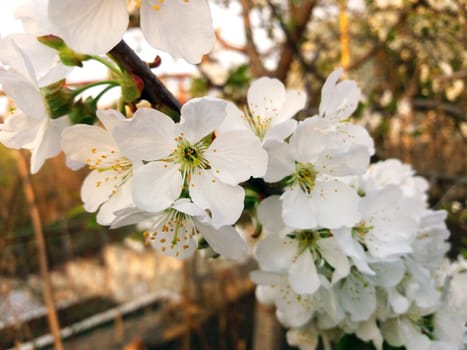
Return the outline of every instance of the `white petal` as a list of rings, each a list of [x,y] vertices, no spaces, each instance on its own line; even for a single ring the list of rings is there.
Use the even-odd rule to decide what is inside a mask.
[[[236,131],[218,135],[205,153],[205,156],[208,160],[214,174],[222,181],[228,184],[234,185],[247,180],[251,177],[261,177],[265,175],[267,164],[267,153],[261,146],[259,139],[255,137],[250,133],[245,131]]]
[[[114,127],[120,124],[124,121],[126,121],[126,117],[119,112],[115,110],[110,109],[108,110],[97,110],[96,114],[98,118],[103,125],[106,130],[111,133],[113,131]]]
[[[276,120],[283,105],[286,93],[284,86],[279,80],[266,77],[262,77],[254,81],[250,86],[247,93],[248,107],[254,119],[259,118],[264,121],[270,120],[271,123]]]
[[[45,120],[32,118],[21,111],[16,111],[14,114],[7,118],[3,124],[0,124],[0,142],[6,146],[15,149],[25,148],[30,149],[34,143],[39,129]]]
[[[160,211],[171,206],[179,196],[182,190],[183,180],[177,165],[165,162],[150,162],[139,168],[134,171],[133,186],[133,199],[136,206],[141,209],[154,212]]]
[[[386,262],[372,263],[371,268],[376,272],[375,276],[372,276],[372,279],[376,285],[384,287],[396,287],[401,281],[404,276],[405,272],[405,265],[403,261],[399,260],[391,262],[384,261]]]
[[[259,221],[262,225],[264,230],[269,234],[271,233],[278,234],[280,238],[284,238],[286,234],[292,232],[285,224],[282,218],[282,203],[278,195],[274,195],[268,197],[261,201],[257,209],[257,216]]]
[[[347,151],[341,152],[334,150],[326,150],[320,154],[319,159],[314,163],[316,171],[333,176],[339,176],[362,175],[367,171],[370,158],[367,147],[361,146],[353,146]]]
[[[287,90],[283,104],[279,114],[274,124],[281,123],[291,118],[299,111],[305,107],[306,99],[306,95],[303,91],[293,90]]]
[[[248,246],[239,233],[231,226],[223,226],[217,229],[208,224],[198,222],[197,227],[200,232],[214,251],[228,258],[238,261],[243,261],[247,257],[248,251]]]
[[[320,285],[319,277],[315,267],[314,258],[312,254],[309,250],[306,250],[300,254],[292,264],[289,270],[289,282],[292,288],[296,293],[301,294],[312,294],[316,292]]]
[[[48,112],[47,114],[45,103],[38,87],[32,83],[29,79],[25,78],[21,75],[10,71],[0,71],[0,82],[4,90],[9,97],[14,100],[16,107],[32,118],[42,120],[48,117]]]
[[[188,1],[173,1],[159,2],[153,6],[158,6],[159,10],[154,10],[151,3],[143,0],[141,10],[141,27],[145,37],[149,44],[155,48],[165,51],[176,58],[180,57],[185,59],[189,62],[195,64],[200,62],[203,55],[211,51],[215,39],[209,6],[207,0],[192,0]]]
[[[328,237],[330,238],[319,239],[317,243],[319,248],[320,252],[328,264],[332,266],[334,269],[331,282],[333,284],[349,274],[350,270],[350,264],[347,257],[344,253],[340,248],[338,241],[333,237]]]
[[[175,257],[181,259],[185,259],[193,256],[197,246],[194,235],[195,231],[194,223],[190,220],[185,220],[183,223],[179,222],[173,222],[172,218],[166,214],[158,219],[156,224],[157,226],[154,231],[148,230],[151,234],[149,241],[151,245],[164,255]],[[156,236],[153,232],[157,232]]]
[[[51,119],[46,119],[42,124],[41,131],[40,129],[36,136],[36,144],[32,150],[31,165],[31,173],[34,174],[40,169],[46,159],[56,156],[61,151],[60,140],[62,131],[70,124],[67,115],[53,120]]]
[[[319,108],[319,115],[322,117],[332,121],[339,121],[347,118],[354,112],[357,107],[361,97],[361,92],[355,81],[345,80],[338,83],[337,82],[343,71],[341,67],[330,74],[322,88],[321,101]]]
[[[128,179],[126,183],[121,186],[118,191],[117,191],[105,202],[101,206],[96,217],[97,222],[101,225],[111,225],[116,217],[114,212],[133,205],[132,196],[132,179]]]
[[[356,322],[368,320],[375,310],[376,308],[376,299],[374,286],[367,283],[364,283],[363,276],[356,277],[351,274],[344,281],[341,287],[337,292],[343,307],[350,314],[352,322]]]
[[[337,180],[333,180],[331,181],[317,181],[315,186],[310,195],[310,200],[315,204],[311,205],[316,208],[316,217],[319,224],[321,226],[329,228],[338,228],[342,226],[346,226],[350,227],[354,225],[359,221],[360,217],[358,209],[360,198],[355,190]]]
[[[266,132],[263,139],[263,143],[265,144],[271,141],[275,141],[282,142],[294,132],[297,126],[297,121],[293,119],[290,119],[274,126]]]
[[[365,341],[372,341],[377,350],[383,350],[383,338],[375,319],[372,318],[360,324],[358,330],[357,328],[356,334],[359,338]]]
[[[298,124],[297,128],[291,137],[289,143],[295,151],[295,159],[301,162],[305,163],[309,162],[314,163],[329,144],[333,136],[329,129],[331,126],[329,122],[325,120],[315,117],[308,118]]]
[[[223,100],[210,97],[192,99],[182,106],[181,113],[181,119],[180,130],[184,133],[183,137],[191,143],[195,143],[207,136],[222,124],[226,116],[226,110],[227,104]]]
[[[163,212],[155,213],[144,211],[135,207],[125,207],[125,208],[114,211],[115,218],[112,222],[110,229],[113,229],[129,225],[137,224],[144,221],[150,221],[155,220],[163,215]]]
[[[173,152],[176,147],[177,143],[175,139],[177,135],[175,124],[168,116],[154,109],[144,108],[140,108],[136,112],[133,118],[126,123],[121,123],[114,128],[113,135],[122,153],[130,159],[150,161],[157,160],[167,157]]]
[[[105,153],[110,153],[113,151],[119,151],[113,140],[111,135],[103,128],[95,126],[79,124],[63,129],[61,140],[61,146],[63,150],[70,159],[84,163],[94,154],[93,150],[95,149]]]
[[[28,78],[33,71],[35,74],[35,79],[39,82],[39,86],[45,86],[53,83],[63,78],[71,69],[59,63],[58,55],[56,51],[42,44],[37,40],[36,36],[28,33],[19,33],[17,34],[11,34],[0,40],[0,61],[10,66],[10,68]],[[34,58],[30,63],[32,67],[28,67],[26,61],[33,57]]]
[[[114,47],[122,38],[128,26],[128,19],[127,2],[123,0],[82,0],[78,1],[70,0],[50,0],[48,11],[50,21],[56,25],[58,30],[55,34],[63,38],[68,45],[77,52],[92,54],[104,54]]]
[[[359,125],[354,124],[350,123],[341,123],[336,126],[336,130],[340,138],[341,144],[353,145],[361,145],[367,147],[369,154],[372,155],[375,153],[374,141],[367,129]]]
[[[103,172],[94,169],[85,179],[81,188],[81,197],[85,210],[89,212],[94,212],[101,204],[109,199],[115,189],[115,186],[119,187],[121,183],[121,178],[116,171],[110,170]],[[114,179],[116,175],[118,179]]]
[[[401,314],[405,313],[408,309],[410,305],[410,301],[408,299],[398,292],[396,288],[389,288],[391,289],[387,289],[388,300],[393,310],[396,314]]]
[[[344,227],[339,229],[333,229],[332,232],[334,236],[339,244],[340,248],[344,251],[347,256],[351,258],[353,262],[360,272],[370,275],[374,275],[375,273],[368,264],[367,257],[361,245],[352,238],[351,232],[351,228]]]
[[[269,271],[284,272],[290,267],[297,253],[299,247],[296,242],[289,238],[282,239],[274,234],[270,234],[256,244],[255,255],[261,268],[261,269]]]
[[[298,328],[292,328],[287,331],[286,336],[288,344],[293,346],[297,346],[301,350],[314,350],[318,347],[320,336],[317,331],[313,328],[309,327],[304,329]]]
[[[230,102],[226,102],[226,116],[222,124],[217,130],[220,133],[243,130],[244,131],[248,130],[251,131],[250,127],[243,113],[234,103]]]
[[[310,200],[310,197],[297,186],[287,189],[282,196],[282,213],[284,221],[287,226],[300,229],[312,229],[318,227],[318,222],[317,218],[318,212],[315,201]]]
[[[204,209],[209,209],[212,216],[211,224],[216,228],[221,226],[234,224],[238,219],[243,209],[244,192],[243,187],[226,184],[220,181],[214,176],[210,170],[204,170],[193,173],[189,187],[190,195],[194,203]]]
[[[204,210],[192,202],[190,199],[186,198],[178,198],[171,207],[175,209],[190,216],[195,216],[199,218],[200,219],[204,219],[206,215],[206,214],[205,210]]]
[[[265,148],[268,153],[268,167],[264,179],[267,182],[277,182],[281,180],[285,177],[292,174],[295,169],[295,161],[294,157],[293,150],[288,144],[282,143],[276,141],[272,141],[265,144]]]

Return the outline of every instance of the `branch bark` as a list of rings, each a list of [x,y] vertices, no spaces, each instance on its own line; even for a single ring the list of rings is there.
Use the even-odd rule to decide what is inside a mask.
[[[275,73],[275,77],[282,81],[286,80],[289,71],[294,59],[298,59],[302,67],[306,72],[312,69],[304,59],[300,50],[300,43],[306,31],[307,25],[311,17],[312,11],[315,5],[315,0],[306,0],[297,5],[290,2],[289,7],[290,17],[294,19],[293,27],[288,27],[275,5],[269,0],[268,4],[274,17],[278,20],[279,24],[283,31],[286,38],[286,41],[281,52],[281,56]]]
[[[251,8],[251,0],[242,0],[240,1],[242,8],[242,15],[245,32],[246,40],[246,52],[249,58],[251,63],[250,67],[252,75],[257,77],[267,75],[267,72],[264,66],[254,41],[253,36],[250,18],[249,16]]]
[[[47,259],[46,246],[42,224],[40,215],[36,200],[35,191],[31,180],[31,176],[29,172],[28,161],[23,151],[18,151],[17,164],[19,173],[23,182],[25,195],[29,208],[31,220],[33,227],[38,250],[38,256],[44,301],[47,308],[47,315],[50,329],[54,339],[54,350],[64,350],[60,335],[60,327],[53,299],[53,294],[49,272]]]
[[[144,84],[143,97],[147,99],[153,106],[160,110],[168,113],[175,121],[179,120],[181,105],[179,101],[175,97],[153,73],[147,64],[139,58],[135,52],[122,40],[108,53],[129,72],[141,78]]]

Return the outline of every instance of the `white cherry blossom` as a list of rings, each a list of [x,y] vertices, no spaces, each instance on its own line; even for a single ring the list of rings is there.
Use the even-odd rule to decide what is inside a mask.
[[[361,91],[358,87],[355,81],[351,80],[338,81],[343,72],[343,68],[338,68],[331,73],[326,80],[322,88],[321,95],[321,101],[319,107],[319,116],[328,120],[337,122],[338,121],[342,121],[346,119],[356,110],[361,99]]]
[[[171,256],[182,259],[190,258],[194,253],[198,245],[198,240],[202,238],[206,239],[212,249],[216,252],[228,258],[240,261],[246,258],[248,249],[246,243],[238,232],[231,226],[223,226],[215,229],[210,223],[210,219],[205,211],[196,205],[187,198],[182,198],[175,201],[170,207],[159,212],[149,212],[134,208],[122,209],[116,213],[117,216],[112,225],[112,228],[133,224],[139,224],[145,228],[145,237],[147,242],[164,255]]]
[[[353,259],[362,272],[368,272],[364,263],[360,264],[358,262],[366,259],[364,256],[368,254],[374,259],[381,261],[385,259],[394,259],[412,252],[412,244],[416,237],[418,222],[411,216],[409,203],[406,200],[397,186],[391,185],[382,190],[367,194],[361,200],[359,211],[362,220],[352,228],[346,227],[336,229],[331,231],[341,243],[341,246]],[[369,253],[364,253],[362,249],[355,248],[354,244],[350,245],[348,243],[350,237],[361,243]]]
[[[334,128],[335,134],[342,142],[350,145],[354,144],[361,145],[365,145],[368,149],[371,156],[375,153],[374,142],[366,129],[359,125],[353,124],[348,120],[352,113],[356,110],[361,99],[361,91],[354,80],[345,80],[337,82],[339,78],[343,73],[343,68],[338,68],[329,75],[322,88],[321,95],[321,102],[319,106],[319,110],[318,117],[329,122],[331,127]]]
[[[215,40],[208,0],[139,0],[141,28],[146,39],[153,47],[167,52],[176,58],[182,57],[191,63],[199,63],[203,54],[208,53],[212,48]],[[52,33],[62,37],[71,48],[79,52],[93,54],[104,54],[113,48],[122,38],[128,26],[129,20],[127,5],[127,0],[50,0],[48,10],[49,20],[57,27],[56,32]]]
[[[71,161],[80,162],[87,165],[91,171],[84,181],[81,190],[81,197],[84,203],[84,209],[92,213],[99,209],[97,216],[97,222],[102,225],[110,225],[115,219],[114,211],[134,205],[131,196],[132,182],[132,177],[135,165],[141,165],[136,161],[132,161],[122,153],[117,140],[113,139],[112,131],[118,124],[127,124],[125,117],[117,111],[110,110],[106,111],[98,111],[97,115],[104,127],[79,124],[66,128],[62,134],[61,144],[65,153]]]
[[[8,71],[0,69],[0,82],[7,95],[14,100],[16,107],[11,115],[7,117],[5,122],[0,125],[0,142],[8,147],[16,149],[27,149],[31,151],[30,169],[33,174],[39,171],[46,159],[56,156],[60,151],[60,133],[69,123],[68,117],[64,116],[54,119],[50,118],[47,104],[42,94],[37,80],[38,76],[29,58],[15,39],[10,38],[2,40],[2,47],[8,52],[3,52],[0,56],[1,62],[10,66]]]
[[[314,230],[298,231],[289,228],[286,234],[280,229],[286,225],[280,223],[273,231],[267,232],[266,237],[257,243],[255,255],[262,270],[287,273],[290,286],[297,294],[314,294],[320,286],[322,277],[326,278],[333,284],[347,275],[350,270],[350,264],[335,238],[331,237],[328,230]],[[279,202],[278,196],[272,196],[259,205],[258,211],[262,214],[259,218],[260,222],[264,222],[266,227],[270,217],[276,221],[281,217],[281,207],[272,203]],[[267,212],[262,209],[264,203],[270,209],[276,209]],[[333,271],[323,268],[326,264],[332,267]]]
[[[169,207],[185,190],[197,206],[210,211],[212,219],[211,223],[216,227],[233,224],[239,217],[243,209],[244,189],[237,184],[252,177],[260,177],[264,175],[267,163],[267,155],[257,138],[245,131],[236,131],[214,134],[215,129],[224,121],[226,104],[223,100],[205,97],[191,100],[181,108],[181,124],[176,124],[167,116],[155,110],[147,110],[136,114],[127,125],[116,126],[114,136],[118,139],[122,149],[131,159],[135,159],[148,162],[134,172],[133,198],[137,207],[148,211],[157,212]]]
[[[227,117],[219,131],[230,130],[251,130],[264,144],[271,140],[275,140],[281,142],[291,134],[295,130],[297,123],[292,117],[305,106],[306,96],[304,92],[296,90],[286,90],[284,86],[279,80],[266,77],[262,77],[253,81],[250,86],[247,93],[247,105],[242,111],[232,104],[227,109],[228,113]]]
[[[365,146],[353,145],[349,147],[336,140],[335,134],[328,129],[328,122],[318,118],[310,118],[300,123],[288,143],[271,142],[267,147],[269,159],[268,169],[264,179],[268,182],[276,182],[285,179],[288,185],[282,197],[283,203],[283,219],[288,226],[301,229],[314,228],[320,226],[328,228],[337,228],[345,225],[350,227],[356,223],[359,219],[358,207],[359,197],[356,191],[340,181],[339,177],[364,173],[369,163],[369,153]]]

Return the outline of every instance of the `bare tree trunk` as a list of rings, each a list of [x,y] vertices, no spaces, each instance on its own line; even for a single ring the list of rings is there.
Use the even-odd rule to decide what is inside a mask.
[[[60,327],[53,299],[52,289],[48,267],[46,247],[41,219],[36,200],[35,192],[32,183],[27,159],[23,151],[18,151],[17,164],[19,172],[23,182],[24,192],[29,208],[30,216],[34,231],[38,250],[38,260],[40,271],[44,301],[48,311],[48,319],[50,330],[54,339],[54,350],[64,350],[60,335]]]
[[[254,330],[253,339],[253,350],[261,350],[265,349],[272,350],[280,350],[283,343],[283,332],[276,318],[273,306],[263,305],[256,301],[255,310]]]

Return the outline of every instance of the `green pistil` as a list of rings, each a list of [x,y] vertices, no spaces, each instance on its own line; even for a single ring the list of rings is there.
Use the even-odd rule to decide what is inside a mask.
[[[366,226],[365,222],[362,221],[359,225],[352,228],[352,235],[357,238],[361,238],[365,237],[367,233],[373,229],[373,226]]]
[[[196,169],[209,169],[209,162],[204,158],[204,154],[206,150],[206,147],[203,142],[199,142],[193,145],[185,140],[179,141],[179,143],[173,155],[174,161],[180,164],[182,173],[185,176],[192,174]]]
[[[315,185],[316,181],[317,173],[311,163],[307,163],[295,162],[295,172],[292,176],[290,180],[290,185],[295,185],[295,184],[299,185],[301,189],[305,192],[309,194],[313,189]]]
[[[297,240],[299,244],[297,255],[298,255],[302,254],[305,250],[310,249],[311,252],[315,253],[315,249],[316,243],[319,237],[319,233],[315,231],[300,231],[295,234],[295,240]]]

